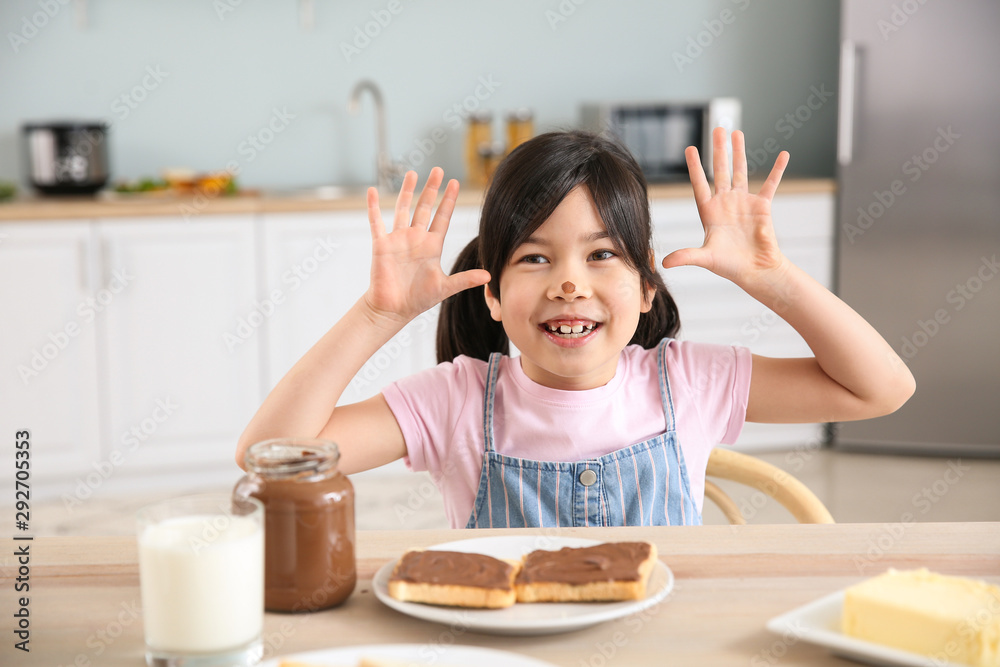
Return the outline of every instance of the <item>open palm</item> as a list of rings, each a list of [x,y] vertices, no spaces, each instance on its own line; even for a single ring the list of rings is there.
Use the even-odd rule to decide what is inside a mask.
[[[387,233],[382,219],[376,188],[370,188],[366,196],[372,240],[371,283],[364,297],[372,311],[391,319],[406,322],[459,291],[486,284],[490,277],[488,271],[476,269],[449,276],[441,268],[441,253],[456,201],[459,188],[457,180],[449,181],[441,202],[432,218],[433,207],[443,178],[443,171],[435,166],[418,200],[411,221],[409,211],[417,180],[416,172],[411,171],[406,173],[396,204],[392,231]]]
[[[771,202],[790,156],[784,150],[779,154],[771,171],[757,195],[751,194],[748,189],[747,166],[743,133],[736,131],[732,136],[734,172],[730,181],[724,128],[715,128],[713,134],[714,196],[703,169],[697,149],[690,146],[685,152],[696,203],[705,233],[705,239],[701,248],[686,248],[672,252],[662,261],[665,268],[687,265],[701,266],[744,287],[759,279],[767,280],[768,274],[780,269],[784,261],[775,238],[771,216]]]

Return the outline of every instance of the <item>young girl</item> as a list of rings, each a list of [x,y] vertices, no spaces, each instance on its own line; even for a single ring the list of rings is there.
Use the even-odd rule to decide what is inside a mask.
[[[699,265],[731,281],[784,318],[810,345],[814,358],[766,358],[744,348],[673,341],[680,324],[677,309],[655,267],[646,183],[637,162],[615,142],[582,132],[544,134],[518,147],[498,166],[484,203],[478,237],[463,251],[451,276],[441,270],[440,255],[459,187],[449,180],[439,207],[433,210],[444,173],[433,169],[410,217],[417,174],[407,173],[397,201],[391,234],[385,229],[375,188],[367,192],[373,251],[370,287],[362,298],[279,382],[243,433],[236,452],[239,465],[249,444],[271,437],[306,436],[332,439],[341,446],[340,470],[350,474],[406,457],[412,470],[429,470],[442,493],[452,527],[489,527],[700,524],[705,467],[713,446],[736,441],[744,422],[824,422],[870,418],[897,410],[915,390],[912,375],[887,343],[857,313],[783,257],[775,241],[769,206],[789,157],[782,151],[758,195],[749,194],[743,133],[732,134],[734,174],[729,175],[722,127],[714,131],[715,193],[709,186],[696,148],[685,153],[706,240],[701,247],[677,250],[664,257],[661,266]],[[380,395],[356,404],[336,406],[342,392],[364,363],[412,319],[444,300],[437,339],[440,365],[385,387]],[[511,342],[521,355],[508,357]]]

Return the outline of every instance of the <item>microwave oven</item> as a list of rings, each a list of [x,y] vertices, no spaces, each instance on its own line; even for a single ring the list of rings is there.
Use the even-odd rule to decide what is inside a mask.
[[[735,98],[714,98],[709,100],[682,102],[618,102],[580,105],[581,128],[593,132],[613,135],[632,153],[649,182],[665,182],[688,179],[688,174],[684,150],[689,144],[698,147],[706,173],[711,181],[713,152],[711,136],[713,128],[720,126],[730,133],[741,128],[741,102]],[[731,173],[731,143],[727,142]]]

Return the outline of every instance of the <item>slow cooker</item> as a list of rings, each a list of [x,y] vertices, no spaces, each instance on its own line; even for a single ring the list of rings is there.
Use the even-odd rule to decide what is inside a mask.
[[[53,122],[25,123],[22,128],[26,146],[28,180],[40,193],[58,195],[77,195],[92,194],[103,188],[109,179],[107,141],[107,124],[100,122],[59,121]]]

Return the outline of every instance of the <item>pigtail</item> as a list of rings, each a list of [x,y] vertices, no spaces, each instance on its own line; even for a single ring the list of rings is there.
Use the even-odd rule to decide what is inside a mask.
[[[436,350],[438,363],[449,362],[458,356],[463,355],[487,361],[491,352],[509,353],[509,341],[501,323],[492,319],[481,287],[461,291],[445,300],[442,304],[437,327]],[[479,240],[476,236],[460,253],[451,271],[451,275],[470,269],[482,268],[479,256]]]
[[[680,321],[679,312],[675,302],[657,271],[653,283],[656,289],[651,309],[647,312],[640,315],[636,331],[629,344],[637,344],[648,350],[656,347],[663,338],[675,338],[680,328]]]

